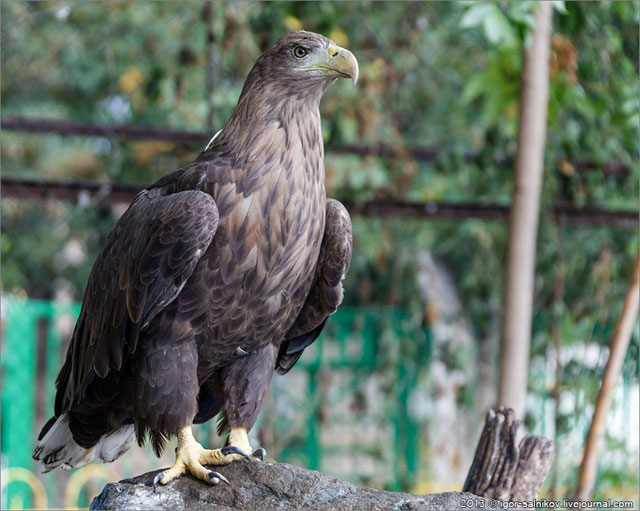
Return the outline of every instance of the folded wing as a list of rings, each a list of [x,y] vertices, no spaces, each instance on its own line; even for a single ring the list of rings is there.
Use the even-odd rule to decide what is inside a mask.
[[[350,217],[345,207],[340,202],[328,198],[327,203],[325,230],[313,284],[309,294],[302,309],[281,345],[276,363],[276,369],[279,374],[284,374],[289,371],[301,356],[305,348],[315,341],[320,334],[327,320],[337,309],[343,298],[343,289],[342,284],[350,265],[352,250],[352,234]]]
[[[111,371],[121,369],[125,349],[129,354],[136,350],[139,335],[160,311],[176,298],[214,237],[218,223],[218,211],[212,196],[195,189],[162,196],[160,189],[142,191],[119,220],[107,240],[92,270],[86,289],[81,312],[75,328],[65,363],[56,383],[58,389],[55,407],[56,417],[64,412],[76,398],[81,397],[83,390],[94,376],[104,377]]]

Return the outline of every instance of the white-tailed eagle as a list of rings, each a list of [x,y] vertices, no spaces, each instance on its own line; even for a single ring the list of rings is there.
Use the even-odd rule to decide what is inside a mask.
[[[350,215],[339,202],[326,198],[319,103],[324,92],[338,77],[358,78],[358,65],[354,55],[319,34],[302,31],[287,34],[259,58],[248,75],[237,106],[229,121],[193,163],[164,177],[140,192],[113,229],[93,266],[64,365],[58,375],[54,415],[43,427],[33,456],[47,469],[77,467],[95,459],[110,463],[126,451],[136,439],[141,445],[148,434],[156,454],[162,451],[167,437],[178,436],[175,465],[155,477],[163,485],[187,471],[210,483],[224,478],[204,465],[223,465],[250,455],[261,456],[263,449],[252,451],[247,434],[255,422],[274,370],[285,374],[317,337],[342,300],[342,282],[350,264],[352,244]],[[193,438],[191,425],[207,421],[222,412],[221,428],[231,430],[225,448],[206,450]]]

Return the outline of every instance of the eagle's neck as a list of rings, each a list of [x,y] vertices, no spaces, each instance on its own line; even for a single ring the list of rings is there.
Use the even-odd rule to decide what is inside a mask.
[[[271,94],[266,94],[259,90],[257,94],[243,94],[233,114],[220,134],[221,142],[226,140],[231,141],[258,136],[275,123],[286,129],[293,127],[299,128],[304,127],[313,130],[319,130],[320,126],[319,105],[320,95],[314,93],[307,97],[282,93],[271,91]]]
[[[264,101],[245,101],[252,98],[242,98],[231,119],[207,149],[197,158],[198,162],[183,180],[185,187],[200,189],[212,195],[218,208],[220,227],[216,240],[240,240],[247,233],[259,233],[261,239],[270,240],[259,245],[256,264],[270,268],[278,259],[274,247],[280,247],[288,254],[296,254],[291,260],[305,268],[316,263],[324,230],[326,201],[324,178],[323,147],[318,100],[311,101],[297,98],[260,94]],[[200,162],[212,162],[208,166]]]
[[[319,108],[319,103],[322,91],[312,91],[309,96],[287,94],[272,90],[268,94],[263,90],[243,92],[235,111],[225,126],[208,145],[198,160],[214,159],[219,155],[225,155],[231,159],[233,168],[240,168],[249,173],[257,171],[259,166],[266,173],[271,166],[278,173],[283,163],[289,171],[303,172],[309,180],[323,180],[324,169],[323,160],[324,155]]]

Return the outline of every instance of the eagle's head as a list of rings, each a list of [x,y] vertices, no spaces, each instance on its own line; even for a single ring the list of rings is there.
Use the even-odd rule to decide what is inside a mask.
[[[339,78],[350,78],[355,86],[359,72],[358,64],[354,55],[328,38],[316,33],[304,31],[288,33],[279,40],[257,60],[247,79],[247,84],[253,84],[273,92],[277,90],[299,96],[307,95],[320,97],[325,90]]]
[[[303,81],[321,79],[330,80],[341,77],[350,78],[355,86],[359,72],[357,60],[350,51],[340,47],[327,37],[312,32],[302,31],[297,31],[284,36],[269,50],[260,59],[268,59],[273,63],[277,63],[281,73],[285,73],[289,76]]]
[[[316,140],[321,145],[318,105],[323,94],[338,78],[350,78],[355,86],[359,70],[357,61],[353,54],[322,35],[305,31],[297,31],[285,35],[259,57],[247,77],[235,111],[223,129],[211,140],[203,154],[203,158],[218,151],[235,151],[239,148],[246,149],[244,142],[248,141],[257,146],[266,124],[272,123],[276,119],[281,123],[298,123],[296,130],[303,126],[311,130],[304,140]]]

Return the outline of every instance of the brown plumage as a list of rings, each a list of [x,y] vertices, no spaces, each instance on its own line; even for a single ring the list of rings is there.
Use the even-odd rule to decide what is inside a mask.
[[[78,466],[95,458],[111,462],[130,446],[134,435],[141,444],[148,433],[158,455],[166,439],[222,412],[221,428],[231,428],[230,445],[247,449],[246,431],[252,428],[275,369],[284,375],[313,341],[342,300],[342,283],[351,259],[351,226],[348,213],[339,202],[325,199],[323,149],[318,104],[324,92],[341,75],[357,80],[357,64],[353,55],[319,34],[296,32],[285,36],[259,58],[248,76],[235,111],[228,123],[191,165],[165,176],[140,193],[112,230],[92,270],[66,360],[58,377],[54,417],[43,427],[34,455],[47,468]],[[239,456],[233,454],[205,451],[222,464]],[[194,443],[179,434],[179,447]],[[175,466],[167,481],[185,471]],[[186,466],[195,474],[201,467]]]

